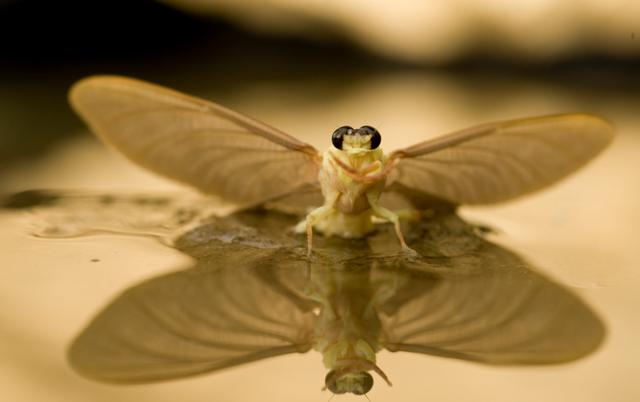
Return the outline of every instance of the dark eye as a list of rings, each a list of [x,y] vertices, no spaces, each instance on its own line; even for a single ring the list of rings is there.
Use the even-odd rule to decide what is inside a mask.
[[[334,370],[330,370],[327,374],[325,378],[325,384],[328,389],[334,394],[343,394],[347,391],[343,389],[339,390],[337,388],[337,372]]]
[[[371,141],[370,139],[371,148],[372,150],[378,148],[381,142],[381,136],[379,132],[374,128],[370,126],[361,126],[358,131],[363,135],[371,135]]]
[[[353,128],[349,126],[342,126],[335,130],[332,135],[332,143],[336,149],[342,149],[342,147],[344,135],[350,134],[353,130]]]

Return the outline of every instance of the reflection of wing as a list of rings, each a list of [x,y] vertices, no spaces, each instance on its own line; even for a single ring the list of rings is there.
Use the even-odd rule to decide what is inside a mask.
[[[604,338],[604,325],[579,299],[558,285],[526,268],[526,264],[518,256],[484,241],[475,251],[445,259],[435,258],[425,263],[414,263],[413,268],[424,271],[423,275],[417,275],[398,288],[395,296],[378,307],[383,328],[382,343],[389,351],[403,351],[475,361],[490,364],[537,364],[558,363],[577,359],[594,350]]]
[[[564,177],[591,159],[612,140],[613,132],[611,125],[598,117],[584,114],[566,114],[507,121],[476,126],[393,152],[390,157],[399,159],[395,180],[406,187],[437,196],[457,204],[483,204],[504,201],[545,187]]]
[[[95,318],[73,343],[68,353],[71,364],[82,374],[102,381],[123,382],[149,382],[198,374],[287,353],[304,352],[309,349],[315,317],[310,308],[294,294],[283,291],[281,287],[264,281],[272,281],[272,270],[263,273],[260,268],[242,267],[229,267],[234,269],[206,270],[194,269],[167,275],[144,283],[125,292]]]
[[[88,78],[77,83],[70,92],[70,103],[100,138],[120,151],[131,160],[153,171],[194,186],[204,192],[220,196],[225,200],[245,205],[257,204],[292,192],[304,185],[317,182],[318,153],[313,147],[271,127],[218,105],[150,84],[127,78],[106,76]]]

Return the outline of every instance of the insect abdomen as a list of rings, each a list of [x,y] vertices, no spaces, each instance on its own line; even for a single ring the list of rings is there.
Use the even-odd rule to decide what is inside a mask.
[[[336,203],[335,208],[342,213],[351,215],[355,215],[360,214],[365,211],[371,208],[370,204],[364,193],[356,196],[353,200],[348,193],[341,193]]]

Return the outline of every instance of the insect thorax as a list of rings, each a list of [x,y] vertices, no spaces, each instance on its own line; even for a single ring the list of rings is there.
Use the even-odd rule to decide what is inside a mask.
[[[384,163],[382,150],[378,149],[357,155],[334,149],[329,149],[324,153],[322,167],[319,177],[323,195],[326,203],[334,200],[334,210],[324,219],[314,227],[326,235],[335,235],[347,238],[357,238],[365,236],[373,230],[371,219],[371,209],[368,196],[377,199],[384,187],[384,180],[372,183],[365,183],[354,178],[332,159],[337,159],[355,171],[360,171],[370,166],[376,167],[369,174],[374,174],[378,172],[384,167]],[[377,162],[379,166],[371,165]]]
[[[355,362],[364,360],[368,362],[375,363],[376,359],[375,351],[368,342],[363,339],[341,339],[336,342],[331,344],[326,344],[320,341],[317,347],[324,347],[323,354],[323,362],[326,368],[331,369],[341,368],[343,366],[339,363],[351,361]]]

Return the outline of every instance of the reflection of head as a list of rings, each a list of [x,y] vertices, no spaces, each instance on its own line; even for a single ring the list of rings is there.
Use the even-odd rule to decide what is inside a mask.
[[[362,371],[364,372],[351,373],[340,370],[330,370],[325,377],[325,387],[335,394],[342,394],[348,392],[358,395],[366,394],[373,387],[373,378],[369,373]]]
[[[373,378],[367,371],[373,370],[381,376],[390,387],[392,385],[385,373],[373,362],[362,359],[342,359],[338,365],[340,367],[329,371],[325,378],[325,388],[330,390],[333,394],[341,394],[349,392],[358,395],[366,394],[373,387]]]

